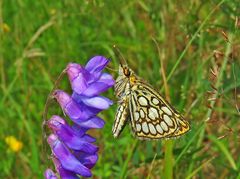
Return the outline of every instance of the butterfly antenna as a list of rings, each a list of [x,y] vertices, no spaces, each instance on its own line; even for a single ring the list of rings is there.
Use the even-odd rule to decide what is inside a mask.
[[[114,72],[118,72],[118,70],[112,68],[107,66],[106,69],[107,69]]]
[[[125,64],[127,67],[127,63],[121,52],[117,46],[115,45],[113,45],[113,47],[120,56],[121,57],[120,60],[120,65],[123,67]]]
[[[118,72],[118,70],[111,67],[110,68],[110,63],[106,66],[106,70],[107,69],[114,72]],[[111,58],[112,57],[108,57],[106,58],[110,60]]]

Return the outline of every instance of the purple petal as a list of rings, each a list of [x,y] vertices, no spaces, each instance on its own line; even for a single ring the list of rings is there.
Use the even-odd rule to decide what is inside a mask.
[[[82,74],[87,82],[89,82],[90,80],[90,83],[93,79],[93,77],[91,77],[91,73],[83,67],[80,65],[76,63],[69,63],[66,69],[66,71],[68,75],[70,81],[72,81],[80,75],[78,74]]]
[[[69,63],[67,67],[67,72],[71,86],[73,90],[74,91],[79,94],[83,93],[86,89],[88,86],[88,84],[92,83],[94,81],[94,77],[88,71],[78,64],[74,63]]]
[[[107,73],[102,73],[101,77],[99,78],[98,82],[102,82],[109,85],[109,86],[113,86],[115,84],[115,80],[113,79],[112,75],[111,75]]]
[[[93,137],[87,134],[86,134],[82,136],[81,139],[87,142],[94,143],[92,142],[96,142],[96,139]]]
[[[107,98],[100,96],[94,96],[96,97],[86,98],[88,97],[82,98],[83,103],[87,105],[88,106],[99,109],[103,110],[109,108],[109,106],[113,104],[113,102]]]
[[[61,116],[53,115],[47,122],[48,127],[52,129],[52,130],[56,132],[56,131],[60,129],[58,128],[62,126],[60,125],[65,125],[66,123],[66,122],[63,118],[59,117]],[[84,134],[83,132],[82,136]]]
[[[74,124],[71,126],[72,130],[76,133],[75,134],[81,137],[84,135],[82,134],[85,134],[88,129],[81,127],[76,124]]]
[[[82,95],[90,97],[98,95],[101,93],[105,92],[107,89],[111,87],[111,86],[108,85],[108,84],[101,82],[97,82],[93,83],[90,85],[89,86],[82,94]]]
[[[47,169],[44,174],[45,178],[46,179],[58,179],[56,175],[51,169]]]
[[[92,116],[94,116],[98,114],[102,109],[92,108],[94,107],[88,106],[84,103],[83,103],[82,99],[85,98],[86,98],[86,96],[78,95],[77,93],[73,92],[72,97],[72,98],[76,103],[77,101],[78,106],[81,107],[82,111],[84,111],[87,115],[91,117]]]
[[[83,93],[87,88],[87,82],[83,75],[84,74],[79,74],[79,76],[73,80],[71,82],[71,86],[73,91],[77,92],[79,94]]]
[[[108,64],[109,60],[102,56],[96,56],[92,58],[91,58],[86,65],[85,68],[87,70],[91,73],[98,72],[104,69],[107,64]]]
[[[47,122],[49,128],[51,128],[55,133],[61,130],[65,130],[70,131],[70,132],[75,134],[76,136],[80,137],[84,135],[85,135],[87,129],[79,128],[77,129],[79,130],[74,129],[73,126],[71,127],[67,124],[65,120],[59,116],[55,115],[53,115]]]
[[[90,170],[87,168],[81,163],[77,159],[66,147],[58,138],[56,135],[52,134],[48,137],[48,142],[51,147],[52,151],[54,155],[60,162],[62,166],[65,170],[68,170],[76,173],[86,177],[90,177],[92,175]]]
[[[82,164],[83,162],[83,165],[90,169],[95,165],[98,159],[98,155],[96,154],[87,154],[80,152],[76,152],[74,153],[77,158],[81,161]]]
[[[88,129],[93,128],[103,128],[104,124],[105,124],[104,120],[103,120],[100,118],[96,116],[86,121],[78,123],[80,124],[77,124],[85,128],[90,128]]]
[[[57,135],[70,149],[77,150],[88,153],[92,154],[98,151],[98,147],[86,141],[77,135],[71,127],[65,123],[63,125],[62,121],[63,119],[57,116],[53,116],[48,122],[48,125]]]
[[[92,58],[91,58],[86,65],[85,68],[87,70],[96,78],[94,79],[98,79],[100,77],[101,73],[101,72],[105,67],[108,64],[109,60],[102,56],[96,56]]]
[[[97,141],[96,140],[94,137],[93,137],[87,134],[81,135],[83,131],[85,134],[86,132],[88,129],[89,128],[85,128],[78,126],[80,125],[74,124],[72,127],[72,128],[77,135],[81,137],[81,140],[85,140],[84,141],[92,143]]]
[[[98,155],[96,154],[91,155],[83,154],[77,159],[80,159],[80,161],[83,161],[83,165],[90,169],[95,165],[98,159]]]
[[[72,149],[81,151],[87,153],[92,154],[97,152],[98,151],[98,147],[95,145],[88,142],[82,141],[84,140],[79,139],[78,143],[77,141],[73,141],[73,140],[65,142],[67,141],[65,140],[62,141],[68,146],[68,147]]]
[[[77,174],[71,171],[65,170],[62,166],[60,162],[57,158],[54,157],[53,160],[55,167],[60,175],[61,179],[78,179],[80,178],[76,175]]]
[[[68,115],[71,120],[72,120],[76,123],[83,120],[83,121],[86,120],[92,116],[92,114],[87,112],[84,108],[77,104],[68,94],[63,91],[59,90],[57,90],[54,92],[54,96],[62,108],[64,112]]]
[[[71,81],[78,77],[79,73],[81,73],[81,72],[83,68],[82,66],[76,63],[69,63],[67,66],[66,71],[68,75],[70,81]]]

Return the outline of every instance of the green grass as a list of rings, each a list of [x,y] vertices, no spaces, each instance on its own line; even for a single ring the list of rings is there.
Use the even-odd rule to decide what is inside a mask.
[[[139,76],[143,77],[164,95],[168,96],[172,105],[182,113],[191,124],[191,131],[182,137],[171,141],[138,141],[134,139],[128,126],[124,130],[119,139],[114,139],[111,133],[111,129],[114,119],[116,104],[99,115],[107,121],[104,129],[93,133],[97,139],[97,143],[100,147],[100,158],[93,170],[95,178],[233,178],[240,178],[240,136],[239,132],[240,106],[240,18],[240,9],[238,0],[186,1],[98,1],[83,1],[79,0],[67,1],[0,1],[0,114],[0,159],[0,178],[43,178],[43,171],[52,165],[49,160],[50,152],[46,155],[42,149],[42,116],[48,93],[50,92],[57,77],[70,61],[84,64],[92,56],[100,54],[112,59],[110,67],[116,70],[119,63],[118,59],[114,53],[113,44],[118,46],[131,67]],[[22,150],[16,153],[10,151],[5,141],[6,136],[14,136],[24,144]],[[48,117],[55,113],[61,114],[60,109],[56,103],[51,103]],[[69,92],[69,84],[66,77],[62,80],[61,87]],[[161,70],[161,63],[166,76],[167,88],[164,87],[164,82]],[[214,78],[210,71],[218,65],[218,75]],[[109,98],[116,100],[111,89],[106,94]],[[215,50],[220,51],[223,55],[216,59],[214,57]],[[211,86],[218,90],[210,96],[206,93],[214,90]],[[116,77],[117,73],[111,70],[106,70]],[[156,39],[160,53],[152,39]],[[228,35],[228,41],[224,36],[222,31]],[[208,101],[213,97],[218,99],[215,101]]]

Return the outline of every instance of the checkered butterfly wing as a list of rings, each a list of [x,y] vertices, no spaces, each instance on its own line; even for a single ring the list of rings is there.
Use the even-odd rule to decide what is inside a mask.
[[[187,122],[183,119],[177,111],[173,108],[170,105],[159,93],[155,91],[152,87],[145,83],[141,83],[137,82],[133,87],[131,91],[131,96],[129,102],[130,111],[131,117],[131,125],[134,132],[136,136],[143,139],[147,138],[151,139],[155,139],[175,137],[184,133],[189,130],[189,126]]]

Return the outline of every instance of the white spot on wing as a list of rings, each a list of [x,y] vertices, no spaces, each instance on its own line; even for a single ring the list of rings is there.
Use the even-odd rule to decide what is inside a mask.
[[[151,118],[152,120],[156,120],[154,119],[159,118],[159,115],[157,109],[156,109],[152,107],[150,107],[149,110],[149,115],[148,113],[150,119]]]
[[[141,125],[140,124],[136,124],[136,129],[139,133],[141,130]]]
[[[140,111],[140,117],[144,119],[145,118],[145,114],[143,110],[141,108]]]
[[[140,96],[138,100],[140,105],[143,106],[147,106],[148,104],[148,102],[146,98],[142,96],[141,97]]]
[[[149,113],[148,115],[150,119],[154,120],[155,118],[153,114],[154,113]]]
[[[168,131],[168,127],[164,121],[163,120],[160,124],[162,128],[164,131]]]
[[[163,130],[158,123],[156,126],[157,131],[161,134],[163,134]]]
[[[137,121],[139,120],[139,113],[138,112],[134,112],[134,116],[136,122]]]
[[[166,123],[170,126],[173,126],[173,122],[168,115],[163,115],[163,118]]]
[[[156,130],[153,124],[151,122],[149,125],[150,134],[151,133],[155,135],[156,134]]]
[[[144,133],[148,133],[149,131],[148,126],[146,122],[143,122],[142,125],[142,129]]]
[[[157,98],[153,98],[152,101],[152,102],[154,105],[158,105],[159,104],[159,100]]]
[[[169,115],[172,115],[172,112],[168,109],[170,108],[168,108],[165,106],[161,108],[163,112]]]

